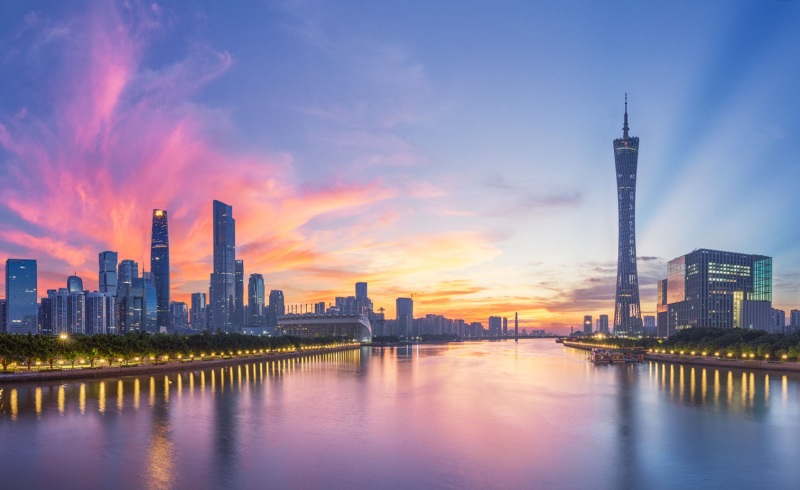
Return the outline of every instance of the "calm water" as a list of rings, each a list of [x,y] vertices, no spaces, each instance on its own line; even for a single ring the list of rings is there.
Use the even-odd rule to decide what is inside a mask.
[[[800,465],[800,376],[650,363],[632,366],[593,366],[584,360],[585,353],[564,348],[550,340],[525,341],[371,349],[278,363],[260,363],[175,374],[65,383],[0,385],[0,464],[2,481],[29,488],[579,488],[797,488]]]

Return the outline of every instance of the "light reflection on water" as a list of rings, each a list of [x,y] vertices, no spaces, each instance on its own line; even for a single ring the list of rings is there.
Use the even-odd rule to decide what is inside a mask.
[[[584,360],[585,354],[544,340],[366,349],[273,362],[256,362],[176,373],[63,383],[0,385],[0,455],[4,479],[37,487],[132,488],[470,488],[690,488],[793,487],[799,473],[795,462],[800,456],[800,375],[649,362],[639,365],[594,366]]]

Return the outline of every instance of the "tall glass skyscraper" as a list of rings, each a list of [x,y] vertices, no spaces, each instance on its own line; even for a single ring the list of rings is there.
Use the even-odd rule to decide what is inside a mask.
[[[412,328],[414,319],[413,314],[413,299],[409,298],[396,298],[396,315],[398,331],[398,335],[401,337],[407,337],[412,335]]]
[[[117,263],[118,257],[117,252],[105,251],[99,254],[99,292],[116,294],[117,286]]]
[[[168,215],[166,210],[154,209],[153,214],[151,237],[151,267],[152,281],[155,287],[157,307],[157,327],[168,326],[170,322],[170,313],[169,309],[170,301],[170,267],[168,221]]]
[[[245,325],[244,300],[244,273],[243,260],[235,260],[235,316],[234,325],[238,326]]]
[[[126,288],[134,287],[135,282],[139,276],[138,271],[138,263],[132,260],[124,260],[120,262],[118,269],[117,280],[118,296],[124,296]]]
[[[219,329],[226,331],[232,331],[233,314],[235,306],[235,221],[232,216],[232,207],[215,199],[213,203],[213,271],[210,278],[210,301],[212,325],[214,329]]]
[[[642,326],[636,255],[635,226],[635,197],[638,160],[639,138],[628,136],[627,94],[626,93],[623,133],[623,137],[613,141],[617,182],[619,222],[618,227],[618,266],[614,323],[614,335],[625,337],[642,335]]]
[[[5,319],[4,323],[6,332],[13,334],[38,334],[37,260],[17,259],[7,259],[5,270],[5,292],[6,298]]]
[[[249,318],[246,324],[249,326],[266,326],[264,315],[265,295],[264,282],[262,274],[250,274],[248,286],[248,300]]]
[[[279,290],[271,290],[269,297],[267,325],[269,327],[277,327],[277,318],[285,315],[285,308],[283,292]]]

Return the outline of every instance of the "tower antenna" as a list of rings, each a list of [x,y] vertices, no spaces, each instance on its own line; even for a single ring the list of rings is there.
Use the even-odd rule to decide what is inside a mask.
[[[627,101],[627,93],[625,93],[625,107],[624,118],[623,135],[623,139],[628,139],[628,133],[629,129],[628,124]]]

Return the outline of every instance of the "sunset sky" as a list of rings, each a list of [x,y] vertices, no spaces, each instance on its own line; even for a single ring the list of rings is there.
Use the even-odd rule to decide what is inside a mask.
[[[435,1],[137,2],[133,1],[43,2],[2,1],[0,13],[0,257],[38,259],[40,292],[63,286],[75,270],[89,290],[97,289],[98,252],[109,249],[149,267],[150,218],[154,207],[169,210],[173,300],[188,301],[191,292],[207,292],[212,260],[211,219],[214,198],[233,206],[238,257],[244,260],[246,274],[263,273],[268,289],[283,289],[288,304],[323,301],[354,294],[354,282],[368,281],[372,300],[394,318],[394,298],[414,294],[416,316],[433,313],[485,323],[489,315],[513,316],[517,310],[528,327],[558,329],[581,324],[583,314],[613,314],[617,237],[617,211],[612,140],[621,136],[624,92],[628,93],[631,134],[640,137],[637,232],[642,305],[645,315],[655,312],[655,282],[666,276],[666,261],[699,247],[773,256],[775,307],[800,308],[800,227],[797,222],[800,145],[800,60],[800,1],[705,2],[485,2]]]

